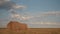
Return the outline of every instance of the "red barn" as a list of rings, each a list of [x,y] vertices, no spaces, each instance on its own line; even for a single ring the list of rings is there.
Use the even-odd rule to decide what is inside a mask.
[[[20,23],[16,21],[10,21],[7,26],[8,29],[15,31],[26,30],[27,30],[27,25],[25,24]]]

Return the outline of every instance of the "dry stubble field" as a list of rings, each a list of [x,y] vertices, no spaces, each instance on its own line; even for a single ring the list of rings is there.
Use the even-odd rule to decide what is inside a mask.
[[[23,30],[22,32],[22,30],[18,32],[6,29],[7,28],[0,28],[0,34],[60,34],[60,28],[30,28],[27,30]]]

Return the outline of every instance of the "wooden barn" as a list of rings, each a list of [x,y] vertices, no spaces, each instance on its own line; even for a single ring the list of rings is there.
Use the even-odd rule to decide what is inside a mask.
[[[27,30],[27,25],[22,23],[20,23],[16,21],[10,21],[7,26],[8,29],[15,31]]]

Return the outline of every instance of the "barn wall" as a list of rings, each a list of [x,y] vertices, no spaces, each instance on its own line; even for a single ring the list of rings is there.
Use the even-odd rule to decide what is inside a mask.
[[[27,30],[27,26],[28,25],[17,22],[10,22],[7,26],[8,29],[15,31],[26,30]]]

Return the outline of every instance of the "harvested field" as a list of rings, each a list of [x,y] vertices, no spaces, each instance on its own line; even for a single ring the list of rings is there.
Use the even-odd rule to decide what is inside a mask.
[[[30,28],[27,30],[22,30],[18,32],[9,30],[5,28],[0,28],[0,34],[60,34],[60,28]]]

